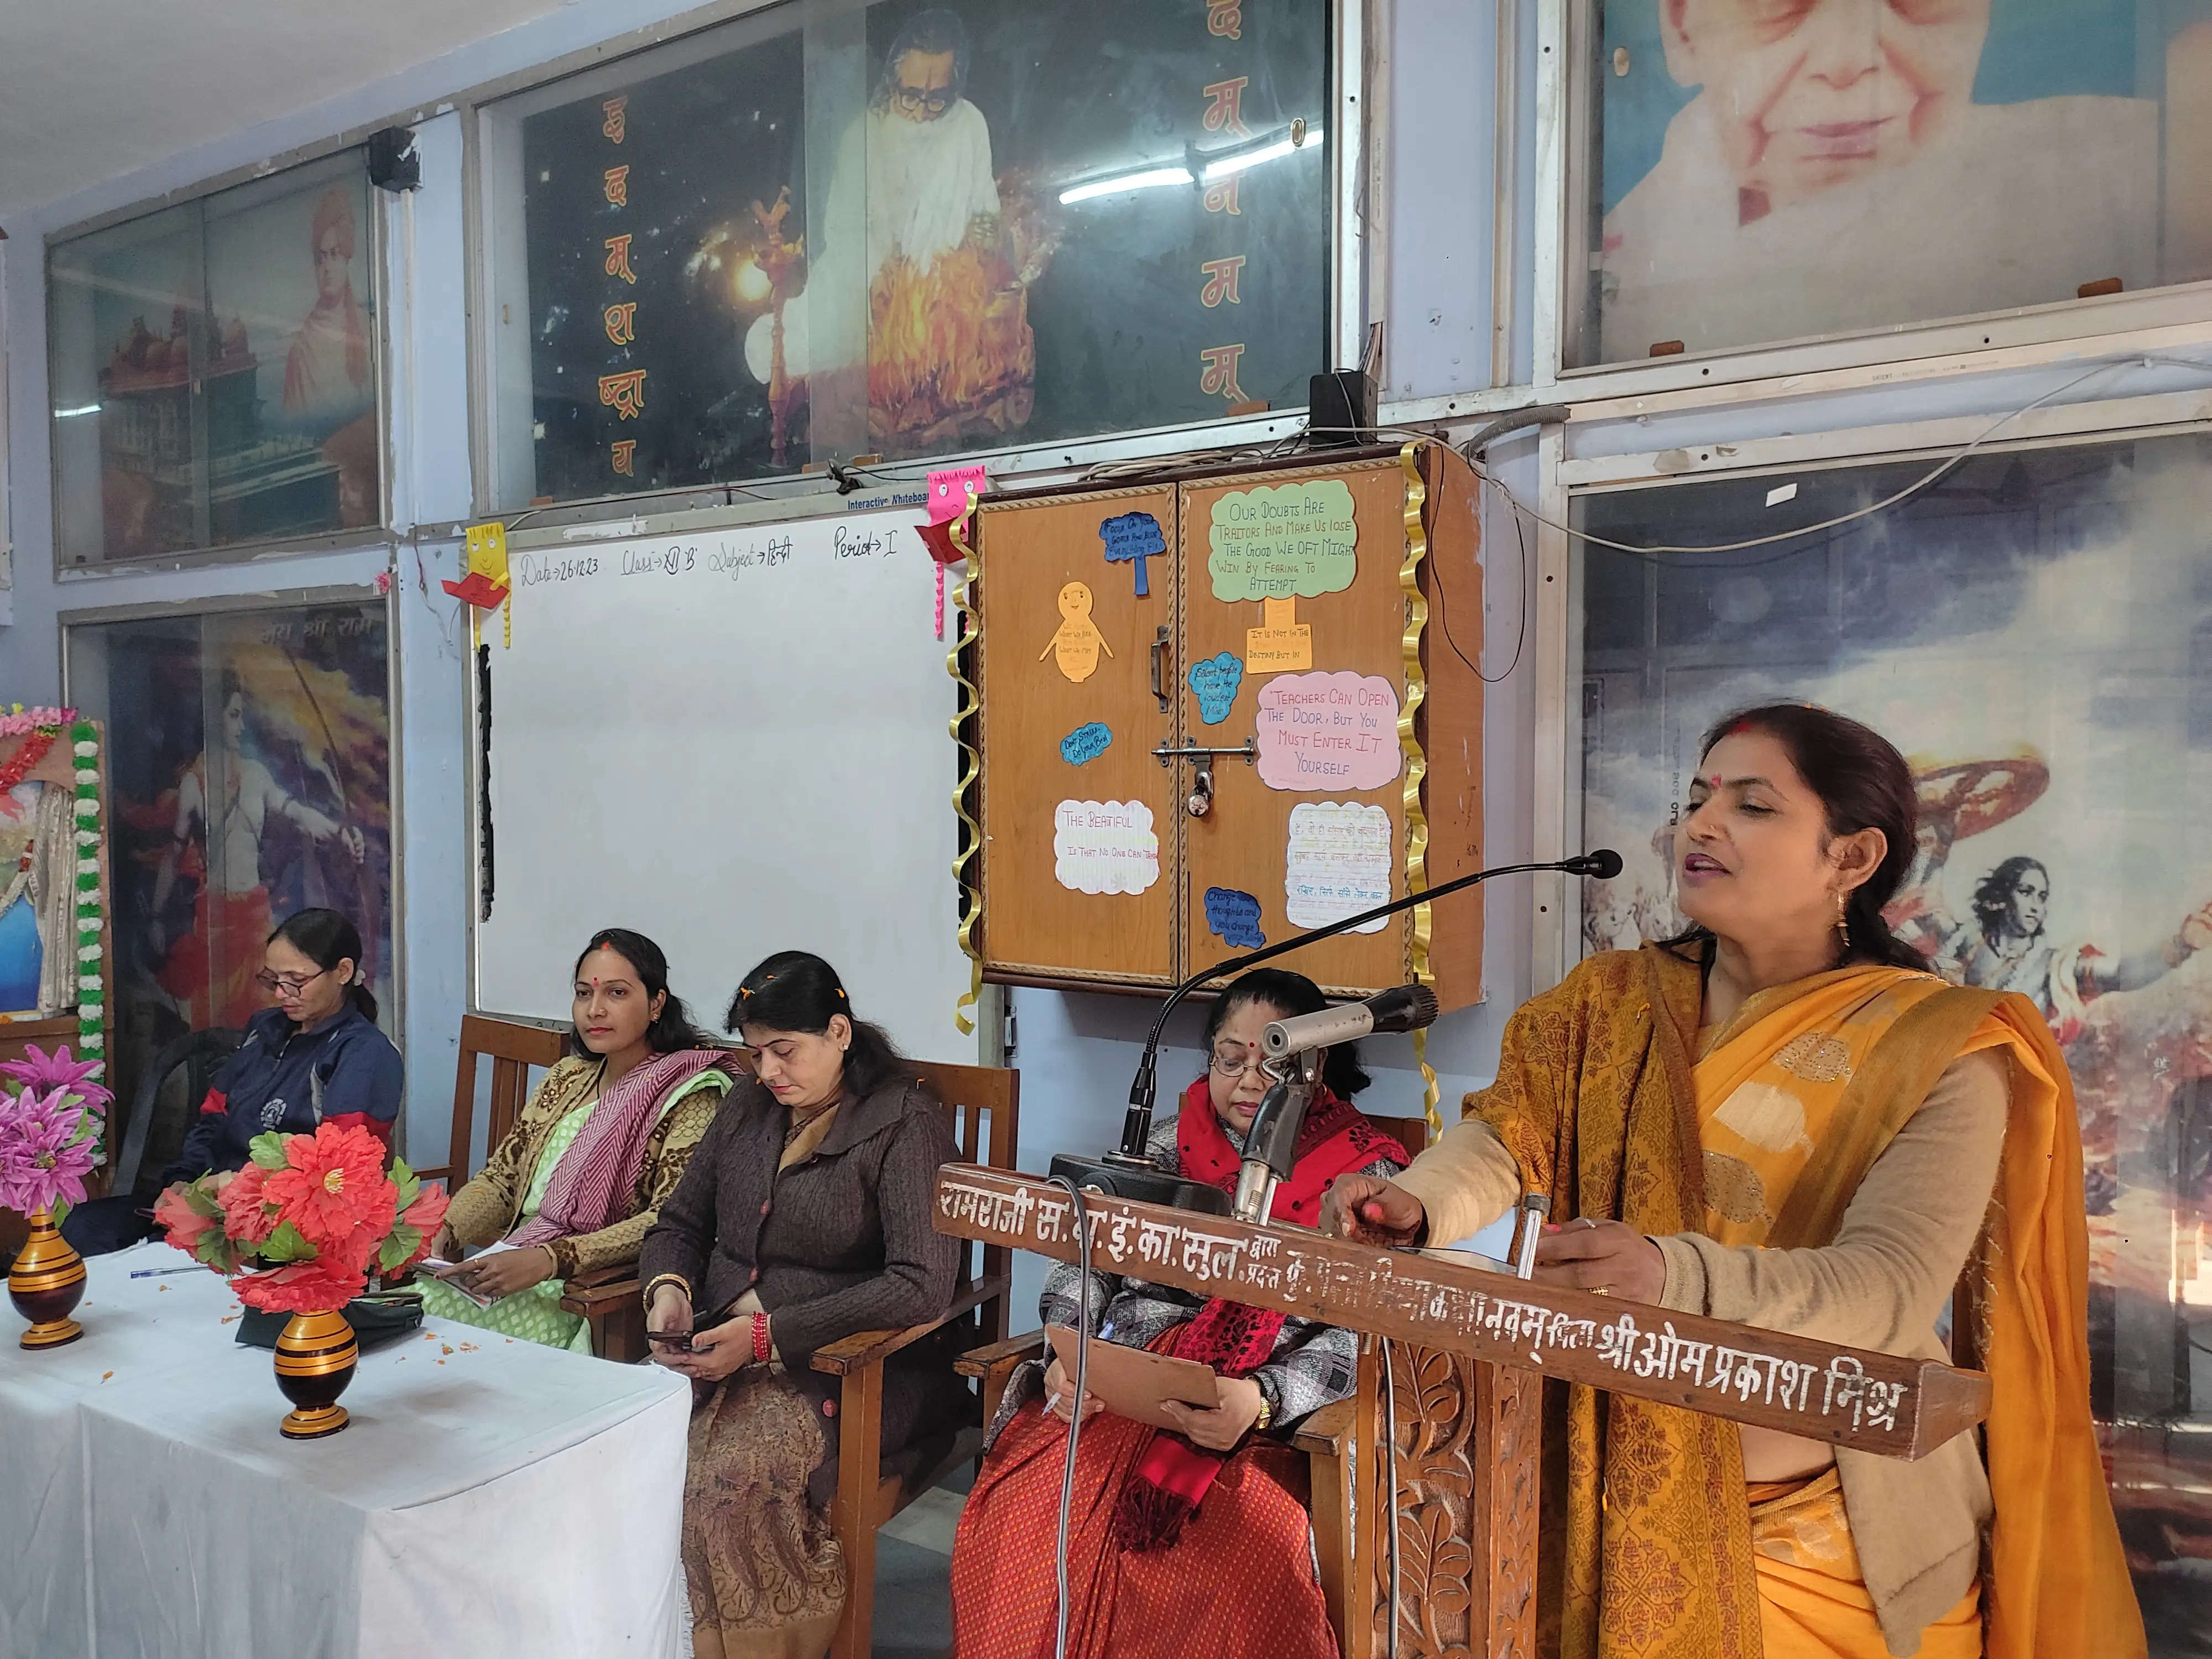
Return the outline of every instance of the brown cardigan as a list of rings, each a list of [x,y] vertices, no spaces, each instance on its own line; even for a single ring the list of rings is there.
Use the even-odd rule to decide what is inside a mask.
[[[922,1324],[942,1316],[954,1292],[961,1246],[932,1225],[937,1170],[959,1155],[942,1110],[921,1085],[902,1078],[843,1108],[819,1147],[787,1170],[776,1170],[790,1115],[756,1079],[745,1079],[732,1091],[645,1239],[638,1271],[643,1285],[672,1273],[690,1287],[696,1318],[703,1324],[753,1289],[769,1315],[772,1339],[791,1380],[833,1423],[838,1379],[810,1369],[816,1350],[856,1333]],[[957,1341],[924,1340],[901,1351],[884,1367],[882,1447],[884,1473],[902,1473],[932,1442],[951,1436],[972,1415],[967,1388],[952,1371]],[[834,1457],[810,1480],[810,1494],[822,1504],[834,1488]]]

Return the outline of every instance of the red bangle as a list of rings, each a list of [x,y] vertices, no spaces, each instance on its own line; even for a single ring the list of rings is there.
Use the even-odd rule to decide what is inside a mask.
[[[765,1313],[752,1315],[752,1357],[755,1363],[764,1364],[770,1361],[772,1351],[769,1333],[769,1319]]]

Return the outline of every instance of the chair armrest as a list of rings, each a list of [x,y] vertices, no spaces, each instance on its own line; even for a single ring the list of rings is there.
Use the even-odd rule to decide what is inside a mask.
[[[1337,1455],[1353,1430],[1356,1402],[1349,1397],[1323,1407],[1309,1414],[1291,1434],[1291,1443],[1297,1449],[1309,1454]]]
[[[604,1287],[626,1287],[634,1295],[641,1294],[638,1281],[638,1263],[633,1261],[581,1270],[567,1279],[566,1284],[573,1289],[599,1289]]]
[[[419,1181],[443,1180],[452,1184],[452,1166],[439,1166],[432,1168],[421,1169],[412,1171]]]
[[[597,1273],[580,1274],[567,1281],[560,1305],[564,1310],[590,1318],[625,1305],[639,1307],[642,1317],[641,1291],[633,1267],[600,1270]]]
[[[962,1376],[981,1378],[1003,1366],[1042,1357],[1046,1344],[1045,1334],[1039,1330],[968,1352],[957,1360],[955,1369]]]
[[[887,1359],[890,1355],[974,1311],[977,1307],[1010,1289],[1011,1275],[990,1275],[960,1288],[945,1313],[932,1322],[902,1329],[858,1333],[816,1350],[811,1359],[811,1370],[840,1376]]]

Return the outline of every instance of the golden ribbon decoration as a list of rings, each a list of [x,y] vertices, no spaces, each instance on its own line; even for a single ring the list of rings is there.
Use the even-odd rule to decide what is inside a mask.
[[[1406,691],[1398,723],[1399,739],[1405,761],[1404,813],[1407,836],[1406,879],[1408,894],[1425,892],[1428,884],[1425,861],[1430,835],[1422,799],[1427,766],[1416,720],[1427,695],[1422,653],[1430,609],[1419,586],[1420,568],[1429,551],[1423,518],[1428,492],[1418,461],[1419,445],[1409,441],[1401,448],[1400,463],[1406,481],[1403,513],[1406,552],[1399,579],[1406,599],[1407,623],[1401,643]],[[1434,976],[1430,957],[1432,921],[1431,905],[1424,902],[1413,908],[1408,939],[1407,963],[1409,977],[1417,983],[1432,983]],[[1425,1082],[1424,1109],[1432,1137],[1443,1133],[1437,1079],[1425,1056],[1425,1029],[1413,1033],[1415,1056]]]
[[[980,693],[963,672],[962,656],[980,637],[980,615],[972,599],[980,571],[980,556],[970,538],[977,500],[972,484],[966,486],[967,507],[950,525],[949,538],[965,559],[965,569],[953,593],[960,621],[955,641],[946,658],[948,671],[959,690],[959,702],[948,729],[957,747],[963,769],[951,793],[955,811],[964,836],[951,867],[962,898],[957,943],[972,964],[969,990],[956,1004],[955,1024],[961,1035],[973,1035],[982,982],[982,965],[972,938],[981,905],[980,891],[966,873],[966,867],[979,854],[981,839],[981,827],[968,808],[968,795],[979,776],[980,755],[966,736],[966,727],[980,713]]]

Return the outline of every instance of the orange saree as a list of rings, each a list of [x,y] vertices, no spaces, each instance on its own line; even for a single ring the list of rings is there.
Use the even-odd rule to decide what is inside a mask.
[[[1963,1053],[2002,1046],[2010,1060],[2011,1103],[1981,1272],[1984,1358],[1994,1392],[1984,1453],[1994,1503],[1979,1609],[1990,1659],[2145,1653],[2144,1638],[2110,1509],[2087,1401],[2086,1232],[2071,1085],[2045,1026],[2022,998],[1944,991],[1933,977],[1863,967],[1822,975],[1755,996],[1692,1066],[1703,986],[1698,964],[1650,945],[1593,959],[1509,1023],[1497,1084],[1467,1104],[1511,1151],[1530,1189],[1551,1194],[1556,1215],[1619,1218],[1652,1236],[1701,1231],[1728,1244],[1817,1247],[1828,1242],[1856,1185],[1946,1066]],[[1856,1565],[1836,1547],[1797,1552],[1788,1534],[1849,1529],[1838,1493],[1763,1491],[1757,1537],[1735,1426],[1715,1419],[1578,1387],[1547,1391],[1540,1646],[1567,1659],[1778,1659],[1863,1653],[1871,1607],[1849,1605]],[[1967,1635],[1963,1647],[1924,1646],[1929,1655],[1973,1651],[1971,1607],[1936,1621]],[[1805,1640],[1770,1619],[1770,1604],[1792,1595]],[[1790,1571],[1814,1576],[1787,1589]]]

